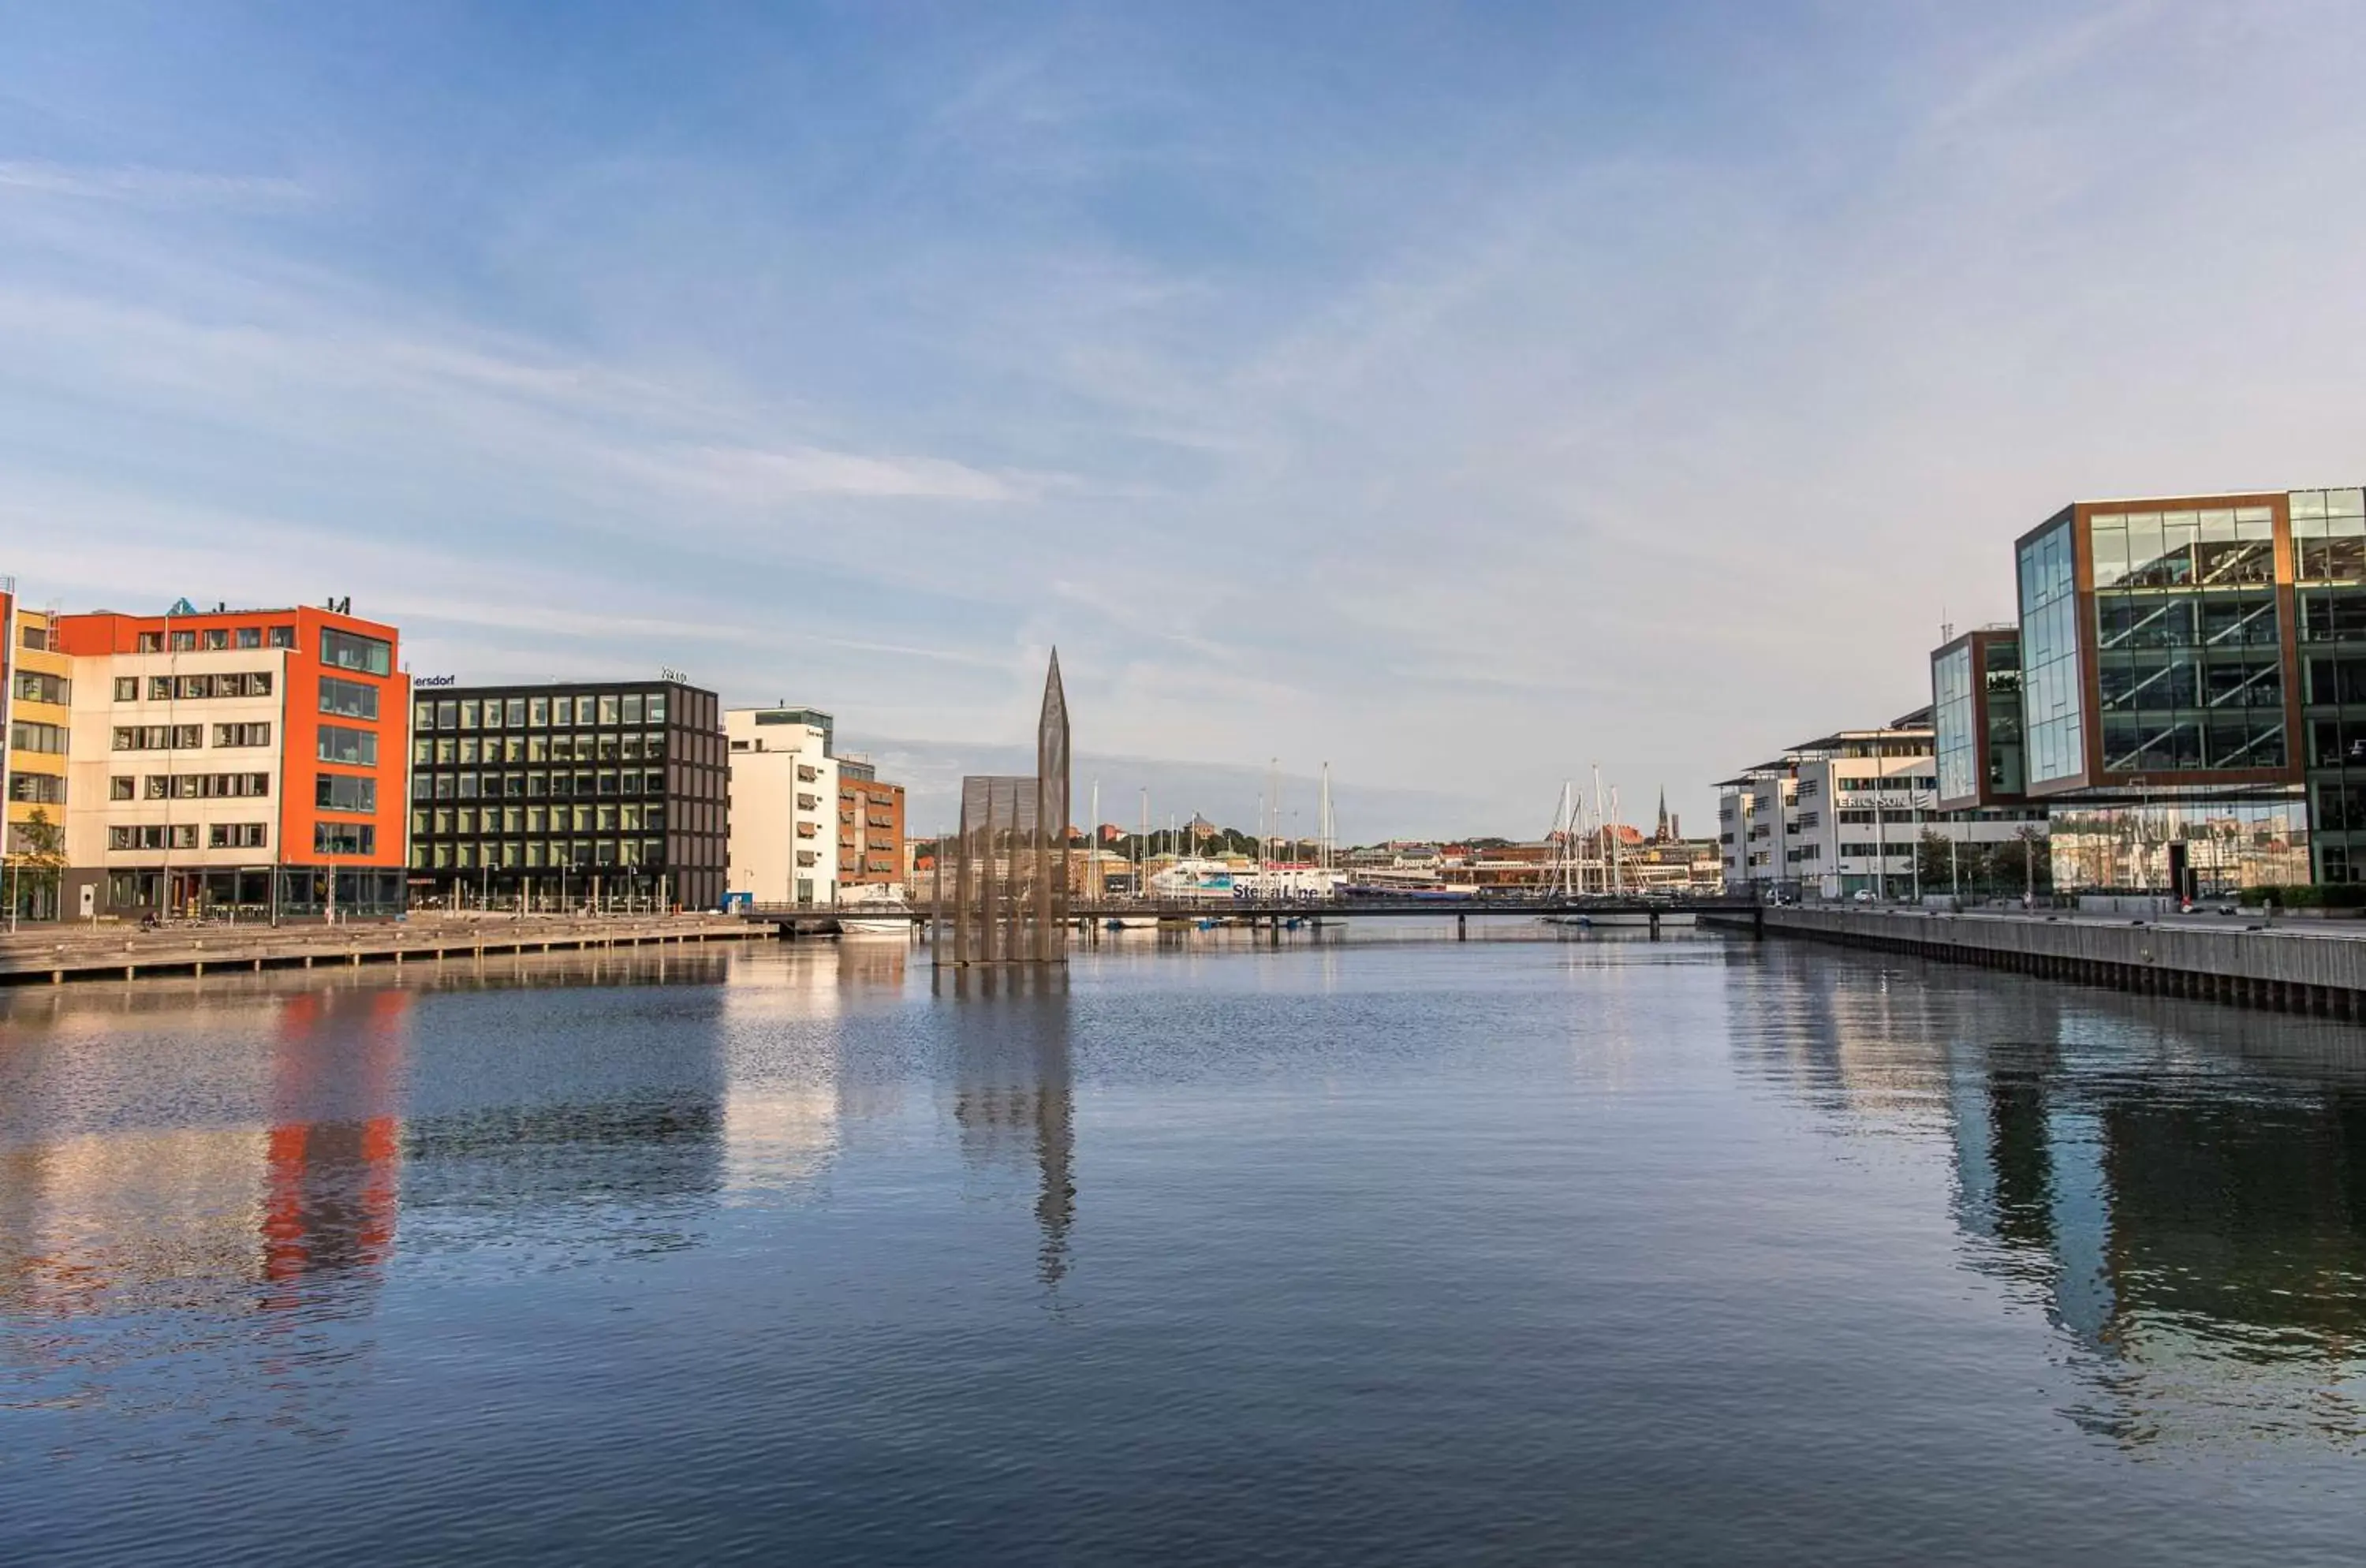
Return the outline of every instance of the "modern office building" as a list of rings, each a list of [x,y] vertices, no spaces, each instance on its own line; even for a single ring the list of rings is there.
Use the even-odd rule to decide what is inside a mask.
[[[1937,805],[1946,810],[2027,804],[2018,627],[2006,626],[1979,628],[1955,638],[1931,655]]]
[[[408,734],[396,628],[327,608],[197,611],[184,603],[162,616],[101,612],[55,616],[51,645],[71,660],[65,913],[112,916],[225,908],[276,914],[393,912],[403,908],[403,784]]]
[[[67,758],[71,728],[72,660],[56,648],[55,614],[19,605],[12,587],[0,588],[0,682],[5,682],[0,734],[6,744],[5,854],[0,854],[0,899],[22,919],[55,919],[61,907],[61,865],[68,796]]]
[[[1922,874],[1919,886],[1928,895],[1978,884],[1999,852],[2044,829],[2044,810],[2012,804],[1949,807],[1943,800],[1931,709],[1921,709],[1875,728],[1837,731],[1786,750],[1780,756],[1720,784],[1720,846],[1729,886],[1754,884],[1813,897],[1838,899],[1865,889],[1898,897],[1918,885],[1917,848],[1930,836],[1948,848],[1945,875]]]
[[[851,756],[839,759],[837,868],[839,886],[896,887],[904,886],[903,846],[906,818],[904,786],[877,779],[875,768],[868,758]]]
[[[2266,884],[2366,879],[2366,491],[2349,488],[2073,503],[2016,540],[2018,682],[1979,678],[1977,660],[1993,664],[2004,634],[1977,633],[1932,655],[1942,754],[2007,763],[1994,744],[2020,705],[2020,795],[2049,810],[2054,882],[2065,890],[2215,893]],[[2010,797],[2010,779],[1983,779],[1983,802]]]
[[[410,874],[414,901],[467,908],[714,907],[721,901],[729,826],[724,745],[716,694],[673,681],[422,688],[413,693],[410,802]]]
[[[841,762],[831,754],[835,724],[830,715],[806,706],[730,709],[723,719],[729,747],[731,802],[730,891],[756,904],[825,907],[835,905],[842,869],[839,854]]]

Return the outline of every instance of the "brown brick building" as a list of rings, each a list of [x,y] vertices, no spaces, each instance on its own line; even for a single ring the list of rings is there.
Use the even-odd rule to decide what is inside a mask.
[[[839,758],[838,877],[839,886],[901,884],[904,873],[905,786],[877,780],[873,765],[862,758]]]

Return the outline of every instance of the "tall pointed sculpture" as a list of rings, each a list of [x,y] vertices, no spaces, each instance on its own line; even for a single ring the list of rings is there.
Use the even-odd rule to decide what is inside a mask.
[[[1070,795],[1069,724],[1055,649],[1048,669],[1037,734],[1037,773],[1031,776],[965,776],[959,834],[939,847],[932,925],[932,956],[939,966],[1064,963],[1069,907],[1068,856]]]

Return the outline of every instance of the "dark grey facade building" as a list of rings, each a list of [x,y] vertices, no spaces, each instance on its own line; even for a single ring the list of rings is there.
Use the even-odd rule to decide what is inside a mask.
[[[725,891],[727,837],[727,752],[716,694],[673,681],[419,688],[413,700],[410,871],[412,902],[557,909],[595,901],[603,907],[670,904],[696,908],[718,906]]]

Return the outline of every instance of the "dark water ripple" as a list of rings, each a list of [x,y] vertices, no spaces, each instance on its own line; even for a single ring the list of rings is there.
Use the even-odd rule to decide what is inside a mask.
[[[40,990],[0,997],[0,1562],[2351,1562],[2366,1515],[2366,1057],[2358,1031],[1821,952],[1699,939],[1091,953],[1059,985],[941,988],[896,945]]]

